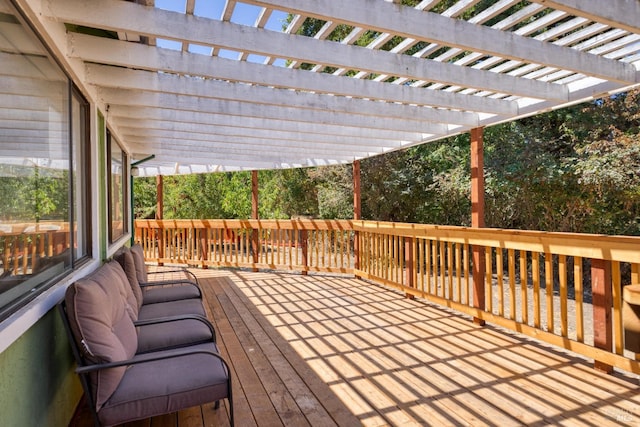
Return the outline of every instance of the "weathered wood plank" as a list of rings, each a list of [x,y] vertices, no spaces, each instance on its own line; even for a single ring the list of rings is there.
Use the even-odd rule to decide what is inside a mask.
[[[404,294],[345,277],[214,270],[193,270],[199,275],[204,291],[207,313],[214,323],[221,352],[230,363],[234,382],[234,404],[237,426],[306,425],[374,426],[387,425],[544,425],[599,426],[636,425],[640,420],[640,395],[637,391],[638,377],[617,372],[609,376],[593,371],[587,359],[529,338],[488,325],[480,327],[468,318],[418,299],[406,300]],[[127,425],[140,427],[171,426],[229,426],[228,405],[224,403],[215,411],[212,404]]]

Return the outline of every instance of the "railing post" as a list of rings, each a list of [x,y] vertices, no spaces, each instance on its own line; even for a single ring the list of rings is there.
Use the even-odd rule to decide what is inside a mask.
[[[594,347],[610,352],[613,350],[612,312],[612,293],[611,262],[606,260],[596,259],[591,259],[591,275],[592,291],[593,311]],[[610,365],[596,360],[594,363],[594,368],[605,373],[611,373],[614,368]]]
[[[156,209],[155,218],[161,222],[163,218],[163,175],[157,175],[156,180],[156,199],[157,204]],[[157,235],[158,249],[158,256],[159,260],[165,258],[165,246],[164,231],[161,225],[157,230],[158,236]],[[163,262],[159,261],[158,265],[163,265]]]
[[[301,230],[300,237],[301,241],[302,259],[303,270],[302,271],[302,275],[308,275],[308,230],[304,229],[305,230]]]
[[[471,179],[472,227],[484,227],[484,200],[483,129],[474,127],[471,131]],[[473,306],[481,310],[485,310],[485,274],[486,264],[484,247],[476,246],[472,246],[473,278]],[[484,325],[484,320],[474,317],[473,321],[477,324]]]
[[[202,262],[201,266],[204,270],[208,268],[208,264],[205,263],[209,258],[209,249],[210,251],[209,245],[208,232],[208,228],[195,229],[199,234],[201,253]]]
[[[413,248],[414,237],[405,236],[404,239],[405,268],[405,286],[411,288],[415,288],[414,278],[415,264],[415,260]],[[409,299],[414,299],[415,295],[411,293],[405,293],[405,297]]]
[[[258,176],[258,170],[252,170],[251,180],[252,190],[252,217],[255,221],[259,219],[259,202],[258,195],[259,191]],[[258,270],[257,266],[259,258],[259,230],[254,228],[252,231],[253,260],[254,266],[252,270],[253,272],[257,272]]]
[[[354,220],[361,220],[361,194],[360,171],[360,161],[356,159],[353,163],[353,179],[354,213]],[[354,230],[354,243],[353,247],[354,251],[354,270],[360,270],[360,249],[359,232]],[[360,277],[356,275],[356,279]]]

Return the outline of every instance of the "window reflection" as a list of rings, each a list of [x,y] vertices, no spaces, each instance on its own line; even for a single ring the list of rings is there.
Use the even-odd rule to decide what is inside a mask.
[[[87,255],[86,196],[87,184],[77,179],[78,173],[86,173],[86,103],[78,93],[71,104],[71,82],[51,59],[46,50],[32,32],[22,21],[20,15],[0,12],[0,195],[0,311],[0,316],[32,296],[53,278],[72,266],[73,260]],[[1,11],[13,10],[8,2],[0,0]]]
[[[126,183],[124,171],[126,164],[126,157],[124,152],[109,131],[107,134],[107,148],[109,155],[108,162],[110,166],[109,175],[109,213],[111,221],[109,231],[110,237],[110,241],[114,242],[128,232],[128,228],[126,218],[127,198]]]

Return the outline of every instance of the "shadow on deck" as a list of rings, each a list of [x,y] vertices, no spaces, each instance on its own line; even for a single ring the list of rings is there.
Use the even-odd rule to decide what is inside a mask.
[[[608,376],[593,370],[589,360],[492,326],[478,327],[466,317],[420,300],[405,299],[402,294],[362,281],[338,276],[316,275],[306,276],[264,272],[256,273],[234,270],[194,270],[203,285],[208,313],[218,332],[218,344],[233,370],[236,426],[351,426],[470,425],[531,426],[564,425],[602,426],[637,425],[640,421],[640,397],[637,377],[618,372]],[[225,406],[215,412],[211,404],[190,410],[129,424],[137,426],[210,426],[229,425]],[[85,412],[73,419],[72,426],[91,425],[91,418]]]

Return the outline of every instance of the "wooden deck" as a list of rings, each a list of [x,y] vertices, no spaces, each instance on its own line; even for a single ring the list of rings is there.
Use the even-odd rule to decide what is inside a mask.
[[[478,327],[466,317],[419,300],[406,299],[397,292],[349,278],[321,275],[306,276],[263,272],[257,273],[235,270],[195,270],[203,285],[208,312],[218,332],[218,344],[233,370],[236,426],[401,426],[422,425],[445,426],[603,426],[638,425],[640,421],[640,399],[638,377],[621,373],[606,375],[593,370],[588,360],[491,326]],[[211,404],[198,408],[131,424],[137,426],[228,426],[227,406],[214,412]],[[73,426],[91,424],[86,412],[72,421]]]

